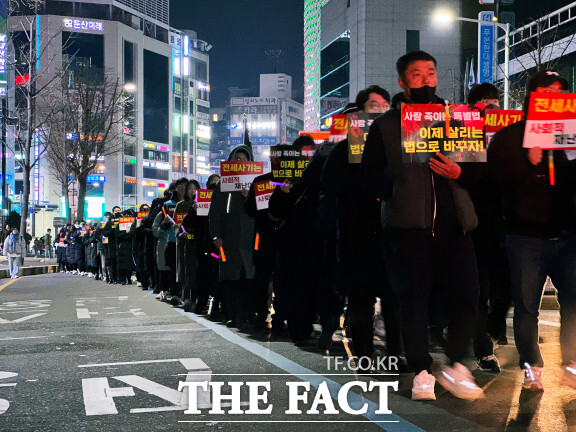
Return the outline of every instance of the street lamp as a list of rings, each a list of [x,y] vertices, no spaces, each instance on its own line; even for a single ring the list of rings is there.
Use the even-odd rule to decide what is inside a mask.
[[[505,43],[504,74],[504,109],[508,109],[509,103],[509,89],[510,85],[509,68],[509,39],[510,27],[509,23],[503,24],[496,21],[490,22],[455,16],[446,12],[438,12],[433,15],[433,19],[437,22],[442,23],[449,23],[455,20],[469,22],[486,25],[491,25],[504,30],[505,32]]]

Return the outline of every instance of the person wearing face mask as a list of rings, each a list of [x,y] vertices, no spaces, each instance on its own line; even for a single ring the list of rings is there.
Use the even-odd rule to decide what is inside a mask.
[[[526,121],[520,121],[501,130],[495,134],[488,148],[488,174],[496,182],[501,195],[505,234],[505,247],[510,267],[511,289],[515,307],[513,321],[515,343],[519,356],[519,366],[524,371],[523,390],[542,391],[544,387],[541,376],[544,363],[538,344],[538,317],[543,288],[548,275],[557,290],[560,307],[560,343],[563,371],[559,384],[576,389],[576,266],[576,204],[574,200],[576,193],[576,160],[571,152],[560,150],[549,150],[545,158],[541,147],[523,148]],[[525,108],[527,112],[530,93],[562,93],[569,89],[569,83],[556,72],[547,70],[536,73],[528,83]],[[549,167],[550,158],[553,162],[555,181],[551,182]]]
[[[437,82],[436,59],[424,51],[412,51],[397,60],[398,83],[403,91],[393,98],[390,110],[372,124],[367,138],[362,160],[362,168],[366,186],[375,197],[383,200],[381,219],[384,235],[384,248],[389,281],[399,297],[406,361],[415,374],[412,391],[413,400],[434,400],[435,377],[431,374],[432,358],[429,353],[428,326],[428,311],[435,283],[441,283],[447,293],[444,297],[449,315],[449,329],[446,353],[451,363],[438,376],[440,384],[457,397],[471,400],[483,397],[483,390],[477,386],[469,370],[462,364],[474,333],[478,298],[478,278],[473,244],[470,233],[477,226],[477,216],[467,188],[477,181],[480,173],[465,164],[459,165],[438,152],[426,163],[402,164],[401,104],[444,104],[435,94]]]
[[[364,360],[357,365],[360,371],[368,372],[372,366],[365,359],[373,357],[373,320],[376,297],[380,297],[386,329],[387,355],[398,357],[401,353],[401,342],[398,313],[398,302],[395,294],[391,292],[389,284],[379,282],[385,279],[379,239],[380,226],[379,221],[380,203],[362,187],[361,165],[348,163],[348,140],[345,139],[336,144],[324,164],[321,180],[321,193],[336,200],[337,234],[337,263],[336,270],[339,292],[348,295],[347,317],[352,335],[346,335],[353,338],[354,355]],[[382,114],[389,110],[390,94],[379,86],[373,85],[358,93],[355,106],[343,113],[360,112]],[[354,205],[350,205],[350,199],[354,199]]]

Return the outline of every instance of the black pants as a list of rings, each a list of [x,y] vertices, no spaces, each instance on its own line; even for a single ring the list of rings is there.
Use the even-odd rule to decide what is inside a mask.
[[[390,281],[400,300],[405,351],[408,365],[417,374],[423,370],[431,371],[432,359],[429,353],[428,336],[428,312],[434,283],[445,288],[446,296],[446,309],[449,315],[447,355],[452,362],[460,362],[467,354],[475,329],[475,323],[478,304],[479,283],[473,242],[469,235],[448,239],[433,237],[429,231],[421,230],[394,230],[388,233],[385,246],[387,258],[386,263]]]
[[[176,282],[176,242],[169,242],[165,251],[165,265],[171,269],[164,271],[159,271],[159,282],[161,291],[168,291],[171,296],[181,295]]]
[[[493,354],[493,345],[491,337],[497,340],[506,335],[506,316],[511,303],[511,291],[510,272],[505,249],[495,239],[481,239],[475,238],[475,243],[478,266],[480,288],[479,301],[479,307],[476,333],[474,341],[474,349],[476,357],[483,357]]]
[[[196,248],[196,243],[194,239],[181,239],[178,240],[177,248],[179,267],[179,281],[181,288],[181,296],[182,300],[190,299],[194,302],[197,302],[199,297],[198,288],[198,268]]]

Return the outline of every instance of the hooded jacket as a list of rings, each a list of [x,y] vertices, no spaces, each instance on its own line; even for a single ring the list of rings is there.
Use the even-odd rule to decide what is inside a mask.
[[[371,127],[367,138],[362,160],[362,167],[367,185],[373,195],[384,200],[382,207],[382,224],[384,228],[417,229],[431,230],[433,234],[437,226],[438,211],[442,211],[443,229],[458,231],[465,233],[472,231],[477,225],[477,216],[467,188],[478,180],[480,172],[469,164],[460,164],[462,171],[458,180],[449,180],[433,173],[428,164],[403,164],[402,159],[401,130],[401,103],[409,103],[403,93],[394,96],[391,109],[382,116],[375,120]],[[434,104],[445,104],[440,98],[436,97]],[[452,227],[451,220],[457,220],[459,227]]]

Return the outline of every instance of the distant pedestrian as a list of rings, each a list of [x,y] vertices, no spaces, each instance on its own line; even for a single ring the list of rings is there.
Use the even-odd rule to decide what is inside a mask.
[[[23,236],[19,234],[18,228],[14,227],[10,235],[5,239],[3,248],[4,254],[8,259],[11,278],[18,278],[18,273],[22,260],[26,253],[26,245]]]
[[[44,236],[45,254],[45,258],[48,259],[52,259],[53,257],[52,244],[52,239],[51,230],[52,229],[48,228],[46,233]]]

